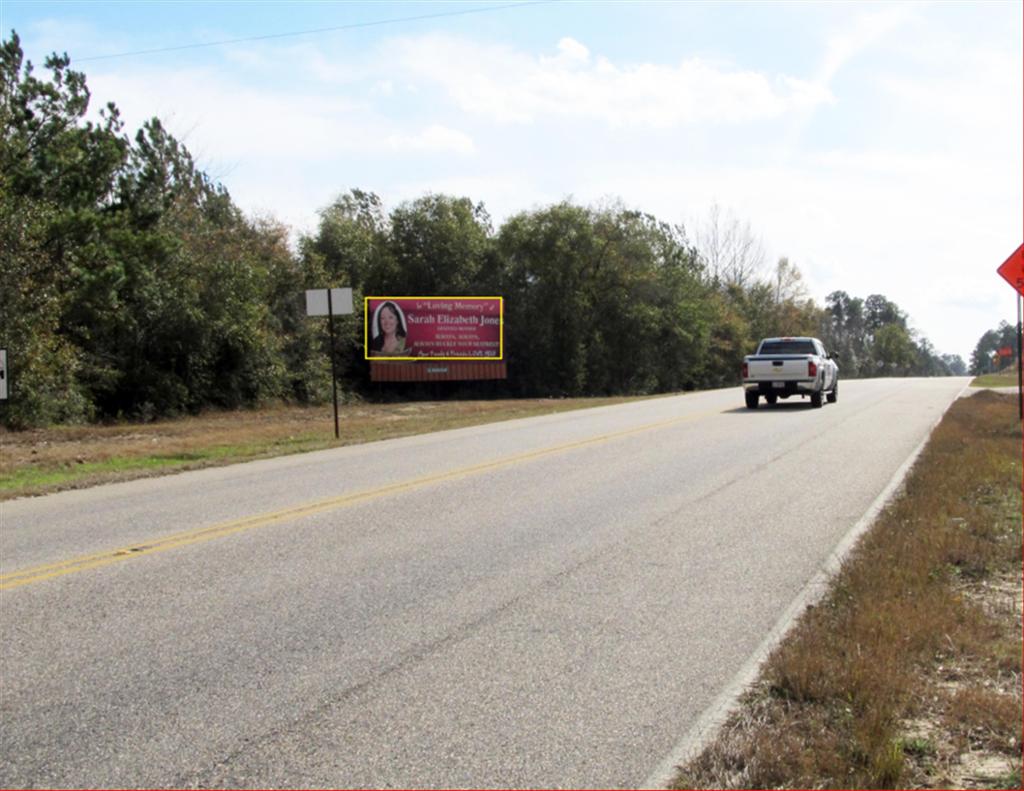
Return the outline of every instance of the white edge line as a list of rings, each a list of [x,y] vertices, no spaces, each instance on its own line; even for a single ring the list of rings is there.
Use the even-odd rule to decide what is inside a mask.
[[[834,575],[841,568],[842,562],[863,534],[871,527],[878,515],[903,485],[904,480],[930,440],[932,434],[952,406],[971,388],[968,384],[950,402],[929,429],[924,438],[894,474],[887,485],[864,514],[844,536],[820,569],[805,585],[783,613],[758,647],[727,685],[697,719],[683,738],[639,788],[644,789],[666,789],[673,783],[681,766],[696,757],[713,742],[730,714],[736,709],[740,696],[757,678],[764,662],[783,639],[806,609],[824,596]]]

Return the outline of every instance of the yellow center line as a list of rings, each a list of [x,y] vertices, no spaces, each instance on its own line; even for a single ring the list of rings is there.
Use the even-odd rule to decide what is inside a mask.
[[[671,426],[719,413],[715,410],[688,415],[546,448],[454,470],[425,476],[372,489],[320,500],[279,510],[214,524],[123,547],[0,575],[0,592],[53,578],[210,540],[253,529],[277,524],[429,486],[572,450]]]

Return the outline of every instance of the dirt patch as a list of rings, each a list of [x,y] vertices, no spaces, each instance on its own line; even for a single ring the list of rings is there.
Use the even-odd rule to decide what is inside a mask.
[[[918,697],[915,718],[902,722],[903,744],[928,746],[926,750],[905,749],[907,777],[914,788],[1000,788],[1021,787],[1021,721],[1023,704],[1021,693],[1021,642],[1024,593],[1019,574],[1003,573],[990,580],[957,586],[964,598],[985,615],[990,631],[986,652],[964,654],[951,643],[935,665],[922,670],[919,687],[929,692]]]

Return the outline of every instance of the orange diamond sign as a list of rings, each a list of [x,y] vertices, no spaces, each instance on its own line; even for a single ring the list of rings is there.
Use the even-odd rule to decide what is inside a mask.
[[[1022,295],[1024,295],[1024,245],[1021,245],[997,270],[998,274],[1001,276]]]

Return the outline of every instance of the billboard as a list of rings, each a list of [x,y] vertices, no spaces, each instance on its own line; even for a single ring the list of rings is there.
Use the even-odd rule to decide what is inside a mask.
[[[463,360],[482,361],[503,359],[503,299],[499,297],[364,297],[364,355],[368,359],[409,360]]]

